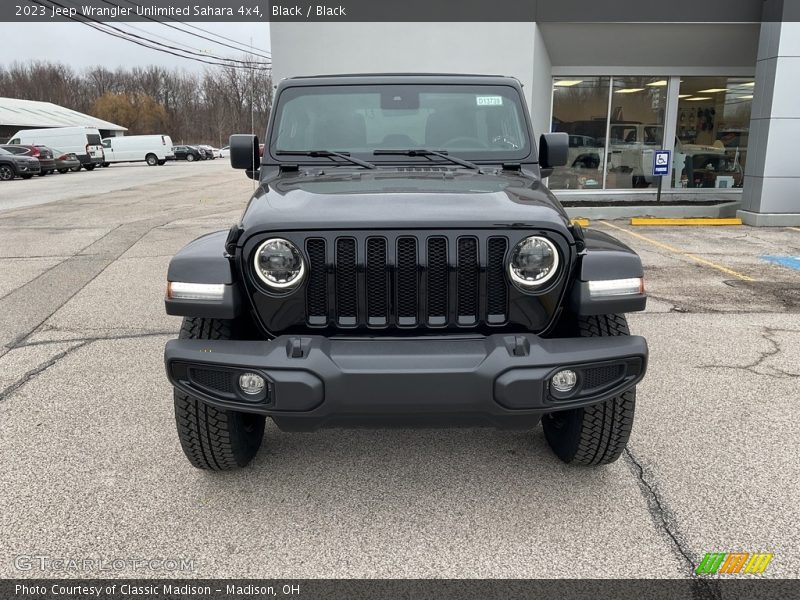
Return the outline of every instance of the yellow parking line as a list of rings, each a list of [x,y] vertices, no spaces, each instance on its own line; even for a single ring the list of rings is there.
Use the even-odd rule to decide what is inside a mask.
[[[726,267],[700,257],[694,254],[688,253],[669,245],[605,221],[601,221],[601,223],[610,227],[618,230],[656,246],[685,257],[696,262],[710,267],[744,281],[755,281],[755,279]]]
[[[588,219],[582,218],[573,218],[575,219],[571,219],[571,223],[574,224],[578,224],[582,227],[588,227],[590,223]]]
[[[719,226],[742,225],[741,219],[737,218],[632,218],[630,224],[636,226]]]

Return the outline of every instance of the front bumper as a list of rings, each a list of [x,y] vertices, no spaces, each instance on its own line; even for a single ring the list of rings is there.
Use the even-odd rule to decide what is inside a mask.
[[[483,337],[369,338],[328,338],[320,336],[281,336],[272,341],[174,340],[167,343],[165,354],[166,373],[174,387],[220,408],[270,415],[283,429],[314,429],[326,425],[355,425],[373,422],[400,424],[489,424],[506,428],[533,426],[544,413],[593,404],[625,392],[642,379],[646,370],[648,351],[644,338],[636,336],[542,339],[533,334],[497,335]],[[249,398],[238,389],[238,376],[246,371],[257,372],[268,381],[263,393],[255,399]],[[553,374],[566,367],[578,373],[576,391],[569,395],[559,394],[548,384]]]

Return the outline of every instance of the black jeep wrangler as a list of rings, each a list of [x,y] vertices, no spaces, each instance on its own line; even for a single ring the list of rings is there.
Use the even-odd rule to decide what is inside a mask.
[[[568,140],[564,133],[543,134],[536,148],[520,83],[511,77],[461,75],[362,75],[294,78],[279,83],[262,155],[256,135],[233,135],[230,144],[231,163],[259,182],[239,224],[193,241],[173,258],[168,269],[167,313],[184,317],[179,338],[166,344],[166,372],[172,384],[178,433],[184,452],[196,468],[227,469],[247,465],[261,445],[267,416],[282,430],[310,430],[325,426],[491,425],[507,428],[533,428],[542,420],[545,438],[564,462],[591,465],[610,463],[621,455],[632,429],[636,386],[646,371],[648,352],[644,338],[631,336],[623,313],[645,310],[642,263],[632,250],[607,234],[574,225],[542,181],[567,158]]]

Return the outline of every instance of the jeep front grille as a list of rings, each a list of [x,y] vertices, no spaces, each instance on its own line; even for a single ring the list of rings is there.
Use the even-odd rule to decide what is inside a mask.
[[[399,233],[370,236],[359,239],[348,236],[306,238],[305,249],[309,264],[309,274],[306,289],[306,321],[310,326],[359,327],[375,328],[392,327],[407,328],[420,327],[477,326],[481,324],[502,325],[508,318],[508,293],[505,266],[508,240],[502,235],[448,235],[444,233],[421,236]]]

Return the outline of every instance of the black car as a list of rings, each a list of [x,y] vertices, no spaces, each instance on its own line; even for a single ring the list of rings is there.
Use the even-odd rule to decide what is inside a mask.
[[[173,152],[175,156],[175,160],[186,160],[190,162],[203,159],[200,153],[195,147],[185,145],[173,146]]]
[[[190,147],[198,152],[201,160],[208,160],[209,158],[208,153],[204,147],[200,146],[192,145],[194,146],[190,146]]]
[[[52,151],[44,146],[13,144],[5,144],[0,147],[15,155],[21,156],[25,156],[37,159],[40,164],[40,170],[38,174],[42,176],[53,173],[56,169],[56,163]]]
[[[323,426],[490,425],[506,428],[533,428],[541,421],[550,448],[566,463],[594,465],[614,462],[625,449],[632,427],[637,384],[645,374],[649,352],[644,338],[630,335],[624,312],[645,310],[642,263],[634,251],[605,233],[575,225],[542,181],[569,156],[566,133],[543,134],[536,145],[519,81],[507,77],[451,75],[359,75],[285,79],[278,85],[262,159],[256,135],[231,136],[231,163],[259,183],[240,220],[228,230],[208,234],[189,244],[172,259],[168,271],[166,313],[184,317],[179,339],[168,342],[165,352],[166,371],[173,388],[178,437],[190,462],[198,468],[221,470],[247,465],[261,445],[267,416],[283,430],[312,430]]]
[[[0,181],[6,181],[11,180],[18,176],[24,179],[30,179],[32,176],[40,173],[41,168],[39,160],[35,158],[22,155],[18,155],[8,151],[0,147]]]

